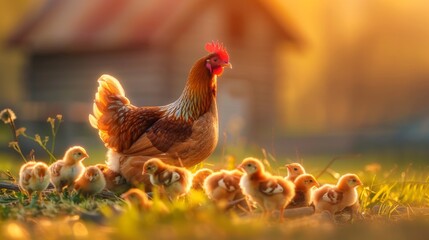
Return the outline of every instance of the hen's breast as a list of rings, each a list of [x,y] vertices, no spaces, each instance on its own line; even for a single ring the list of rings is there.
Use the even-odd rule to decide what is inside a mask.
[[[168,154],[179,157],[185,167],[193,166],[209,157],[214,150],[217,144],[218,140],[218,122],[217,107],[214,101],[211,107],[210,111],[207,112],[193,122],[192,128],[192,132],[189,138],[182,142],[177,142],[168,150]]]

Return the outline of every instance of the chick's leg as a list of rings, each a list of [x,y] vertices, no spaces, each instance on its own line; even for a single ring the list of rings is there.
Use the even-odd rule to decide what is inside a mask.
[[[285,207],[282,206],[280,209],[279,221],[282,222],[284,222],[284,213]]]
[[[67,190],[69,194],[73,191],[74,187],[74,182],[70,183],[67,185],[66,191]]]
[[[358,202],[353,205],[349,207],[345,208],[350,212],[350,217],[349,221],[351,222],[356,219],[358,220],[362,220],[363,218],[363,216],[360,211],[360,206],[359,202]]]

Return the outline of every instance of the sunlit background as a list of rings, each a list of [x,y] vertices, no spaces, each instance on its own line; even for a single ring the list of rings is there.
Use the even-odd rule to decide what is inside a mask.
[[[427,167],[429,159],[429,2],[425,0],[333,0],[329,1],[287,0],[206,1],[202,0],[74,0],[22,0],[18,1],[2,1],[0,9],[0,110],[7,107],[13,109],[17,115],[17,125],[26,127],[29,134],[49,135],[51,129],[45,119],[62,113],[64,119],[58,137],[56,155],[61,156],[67,146],[74,144],[84,145],[98,156],[97,162],[104,161],[104,147],[95,129],[90,128],[88,119],[97,85],[96,79],[105,72],[119,78],[134,105],[164,105],[176,99],[182,91],[188,72],[195,60],[206,54],[203,47],[205,42],[216,40],[223,42],[229,51],[233,69],[225,71],[219,80],[218,103],[220,119],[220,139],[215,156],[224,157],[237,151],[250,151],[244,155],[261,154],[263,148],[275,159],[282,161],[320,161],[339,156],[359,156],[349,160],[368,163],[389,160],[394,164],[419,162]],[[8,126],[0,124],[0,157],[19,159],[7,145],[12,138]],[[35,147],[36,156],[44,157],[42,150],[28,143],[25,152]]]

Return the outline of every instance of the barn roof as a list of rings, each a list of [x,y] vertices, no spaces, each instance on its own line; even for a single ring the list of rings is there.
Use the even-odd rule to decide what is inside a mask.
[[[220,3],[227,9],[229,0],[212,1],[208,0],[83,0],[72,0],[68,1],[58,0],[48,0],[41,7],[25,18],[8,40],[9,44],[13,46],[22,46],[34,51],[100,50],[142,47],[151,44],[167,43],[173,39],[196,18],[196,16],[211,4]],[[246,4],[255,4],[267,17],[275,28],[285,40],[300,43],[300,36],[288,19],[284,17],[285,13],[274,11],[274,7],[263,0],[239,0]]]

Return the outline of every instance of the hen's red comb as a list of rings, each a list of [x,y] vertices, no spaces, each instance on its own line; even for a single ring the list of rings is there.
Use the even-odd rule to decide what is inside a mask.
[[[212,41],[213,42],[206,43],[205,48],[209,53],[215,53],[219,55],[219,56],[223,61],[227,62],[229,61],[229,57],[228,53],[223,45],[217,41],[216,42]]]

